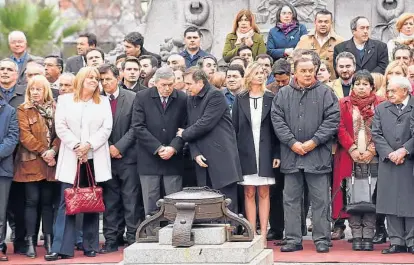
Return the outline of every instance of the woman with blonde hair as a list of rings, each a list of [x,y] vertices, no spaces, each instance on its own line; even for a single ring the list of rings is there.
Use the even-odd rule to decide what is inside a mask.
[[[39,75],[31,78],[28,83],[25,95],[25,101],[17,108],[17,113],[20,131],[20,143],[18,147],[15,162],[15,172],[13,181],[25,183],[25,209],[26,243],[27,247],[26,256],[34,259],[37,255],[33,237],[37,234],[37,225],[38,215],[42,215],[42,226],[44,235],[46,252],[50,254],[53,226],[53,200],[55,172],[56,161],[55,157],[59,149],[60,141],[57,137],[54,127],[54,102],[49,82],[44,76]],[[37,211],[41,208],[41,212]]]
[[[397,30],[399,34],[395,39],[390,40],[387,44],[389,57],[389,61],[393,61],[393,52],[397,42],[402,44],[406,43],[406,42],[414,39],[414,13],[403,13],[397,20],[395,25]]]
[[[238,12],[234,20],[232,32],[227,35],[223,52],[223,58],[226,63],[229,63],[232,58],[237,55],[238,49],[243,46],[247,46],[251,48],[253,57],[254,60],[257,55],[266,53],[266,46],[263,37],[260,33],[259,27],[256,25],[254,14],[250,10],[244,9]]]
[[[255,62],[247,68],[245,76],[245,85],[242,91],[236,96],[232,111],[232,115],[233,125],[235,129],[241,166],[242,168],[243,181],[239,184],[244,186],[245,208],[246,216],[255,232],[256,230],[256,189],[258,190],[259,200],[259,208],[260,229],[263,240],[266,240],[267,234],[267,226],[269,219],[270,203],[269,190],[269,186],[275,184],[275,173],[274,168],[278,168],[280,164],[280,144],[274,132],[270,115],[271,106],[274,94],[266,90],[266,77],[262,66]]]
[[[384,85],[385,81],[385,76],[383,74],[379,73],[371,73],[372,78],[373,76],[374,84],[374,90],[375,92],[379,91],[382,86]]]
[[[404,64],[400,64],[400,62],[396,61],[392,61],[387,67],[384,75],[385,77],[385,81],[383,82],[381,87],[377,90],[376,95],[379,96],[386,98],[386,87],[388,83],[389,80],[394,76],[402,76],[407,77],[408,69],[407,71],[407,66]]]
[[[64,196],[64,189],[72,187],[79,168],[79,177],[80,187],[88,186],[87,164],[89,164],[94,178],[96,182],[104,182],[111,179],[111,162],[108,141],[113,125],[111,106],[107,97],[100,95],[99,86],[100,75],[96,67],[84,67],[78,73],[74,81],[74,93],[60,95],[56,110],[56,131],[62,142],[57,164],[56,179],[61,182],[61,192],[60,203],[54,229],[54,239],[52,247],[52,253],[45,255],[45,260],[52,261],[73,257],[75,241],[75,215],[65,215],[66,207]],[[84,255],[88,257],[95,257],[99,247],[99,213],[84,213],[83,224],[83,243]]]

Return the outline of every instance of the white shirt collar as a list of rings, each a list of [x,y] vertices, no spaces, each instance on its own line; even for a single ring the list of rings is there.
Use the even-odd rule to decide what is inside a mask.
[[[408,104],[408,102],[410,98],[410,96],[407,96],[402,103],[403,104],[402,109],[404,109]]]
[[[113,94],[116,100],[118,98],[120,91],[119,92],[119,88],[118,86],[116,90]],[[105,92],[106,96],[109,97],[110,97],[111,94],[109,94]]]
[[[330,33],[326,36],[325,37],[321,37],[316,33],[315,32],[315,37],[318,42],[321,48],[331,37],[331,33]]]

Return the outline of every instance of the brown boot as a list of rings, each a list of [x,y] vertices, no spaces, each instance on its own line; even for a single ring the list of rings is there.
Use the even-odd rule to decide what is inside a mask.
[[[331,240],[340,240],[345,238],[345,234],[343,229],[339,227],[335,227],[333,232],[331,236]]]

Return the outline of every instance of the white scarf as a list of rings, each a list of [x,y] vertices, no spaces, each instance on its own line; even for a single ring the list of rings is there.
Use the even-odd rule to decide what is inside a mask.
[[[253,28],[251,29],[247,32],[246,33],[242,33],[238,30],[236,31],[237,39],[236,43],[234,44],[238,45],[236,44],[240,44],[244,41],[241,40],[247,38],[252,38],[255,32],[254,32]]]

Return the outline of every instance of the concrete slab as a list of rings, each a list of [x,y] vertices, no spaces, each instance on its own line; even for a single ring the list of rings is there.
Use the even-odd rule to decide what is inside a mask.
[[[228,225],[222,224],[204,224],[202,225],[194,225],[191,231],[194,235],[194,240],[196,245],[220,245],[226,242],[226,226]],[[164,245],[172,245],[172,239],[173,225],[169,225],[159,230],[159,244]]]

